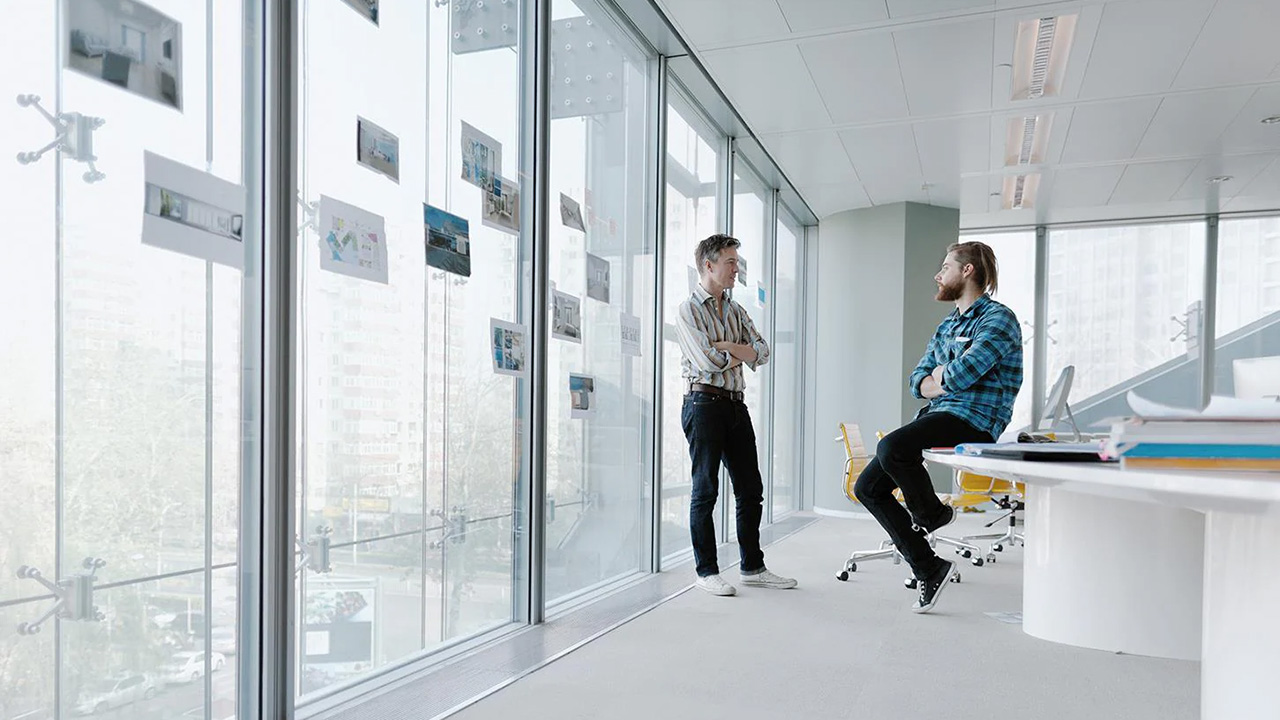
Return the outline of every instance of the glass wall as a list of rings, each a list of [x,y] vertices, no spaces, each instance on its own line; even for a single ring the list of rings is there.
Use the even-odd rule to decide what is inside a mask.
[[[502,4],[486,14],[435,3],[306,2],[303,7],[299,174],[301,204],[298,234],[303,282],[300,396],[299,530],[308,549],[298,577],[298,690],[303,702],[320,692],[357,681],[371,671],[514,620],[516,485],[521,459],[523,346],[521,239],[518,234],[520,77],[517,3]],[[330,564],[321,562],[323,544],[330,543]],[[475,41],[483,27],[493,32],[489,41]]]
[[[0,509],[0,717],[49,718],[96,712],[107,718],[171,717],[224,718],[234,713],[237,606],[235,574],[241,479],[241,420],[258,412],[241,406],[241,317],[258,310],[242,307],[245,257],[259,248],[258,235],[245,225],[243,141],[262,132],[243,112],[244,14],[259,11],[255,0],[208,2],[86,0],[7,6],[11,50],[24,59],[0,75],[0,154],[8,227],[22,242],[21,259],[0,267],[0,295],[13,311],[0,320],[0,460],[5,498]],[[69,588],[92,588],[91,601],[54,606]],[[66,143],[57,151],[54,116],[70,125]]]
[[[1280,395],[1280,250],[1280,217],[1224,219],[1219,223],[1218,248],[1215,371],[1215,393],[1243,397]]]
[[[553,5],[550,195],[561,211],[551,219],[549,270],[553,300],[552,338],[548,348],[547,399],[547,500],[546,581],[548,601],[552,603],[622,574],[638,572],[648,557],[646,489],[652,481],[652,466],[647,446],[653,431],[652,353],[653,313],[655,271],[653,243],[645,235],[651,124],[649,120],[647,77],[649,59],[594,0],[561,0]]]
[[[804,352],[803,331],[803,248],[804,230],[789,211],[778,203],[776,230],[776,268],[772,308],[774,328],[771,360],[773,391],[773,418],[800,418],[803,389],[801,385]],[[774,518],[797,508],[801,483],[801,431],[799,423],[775,422],[773,426],[772,447],[772,512]],[[757,423],[765,424],[766,418],[756,418]],[[765,301],[767,307],[771,298],[766,294]]]
[[[698,281],[694,255],[698,242],[719,230],[721,223],[718,208],[723,139],[680,94],[676,85],[672,84],[667,113],[665,252],[663,267],[665,278],[663,305],[663,397],[661,479],[661,550],[664,557],[692,548],[688,528],[691,491],[691,464],[680,420],[682,398],[686,390],[681,374],[681,353],[676,339],[674,320],[679,304],[689,297]]]
[[[980,241],[991,247],[996,256],[999,273],[999,290],[994,298],[1011,309],[1021,323],[1023,339],[1023,384],[1015,403],[1009,428],[1018,428],[1030,425],[1032,421],[1034,351],[1035,319],[1035,292],[1036,254],[1035,231],[1025,231],[962,235],[960,241]],[[1049,345],[1057,344],[1052,315],[1047,331]],[[1074,391],[1072,397],[1084,397]]]
[[[1048,247],[1047,305],[1050,322],[1046,381],[1051,385],[1066,364],[1076,367],[1071,397],[1073,404],[1095,404],[1105,399],[1101,394],[1122,395],[1125,389],[1138,386],[1150,399],[1186,406],[1199,406],[1199,391],[1195,373],[1197,317],[1202,308],[1205,231],[1204,221],[1050,229]],[[1180,364],[1187,370],[1187,381],[1145,382],[1158,377],[1172,379],[1168,372]],[[1193,327],[1190,343],[1183,326]]]

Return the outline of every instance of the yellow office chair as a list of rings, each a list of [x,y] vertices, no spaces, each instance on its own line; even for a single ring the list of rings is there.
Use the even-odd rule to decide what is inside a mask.
[[[843,444],[846,455],[844,474],[844,492],[851,502],[860,504],[853,490],[858,476],[871,459],[862,443],[859,427],[854,423],[839,423],[840,436],[834,439]],[[896,566],[904,559],[890,540],[884,540],[876,550],[853,550],[846,561],[843,570],[835,576],[841,581],[847,581],[850,573],[856,572],[858,562],[881,559],[891,559]],[[980,567],[983,563],[979,548],[965,540],[929,534],[928,538],[931,548],[940,543],[953,547],[966,558],[973,557],[973,563]],[[957,494],[938,493],[939,499],[959,511],[964,507],[985,503],[990,498]],[[913,575],[904,581],[906,588],[913,589],[918,585]],[[895,498],[903,502],[901,491],[895,488],[893,492]],[[961,580],[958,572],[954,577],[955,583]],[[877,440],[882,439],[883,433],[877,432]]]
[[[1019,523],[1018,513],[1024,509],[1025,483],[979,475],[965,471],[956,471],[956,484],[962,493],[989,500],[1008,512],[1004,515],[986,524],[985,527],[990,527],[1001,520],[1008,519],[1007,529],[1002,533],[988,533],[964,536],[962,540],[969,542],[977,540],[993,540],[986,556],[986,562],[996,562],[996,552],[1001,552],[1006,546],[1011,548],[1017,545],[1025,545],[1025,536],[1017,530]]]

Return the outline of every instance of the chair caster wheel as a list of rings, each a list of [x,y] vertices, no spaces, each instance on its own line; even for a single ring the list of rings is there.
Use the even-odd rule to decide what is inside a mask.
[[[975,567],[980,567],[984,565],[984,559],[980,557],[976,557],[978,558],[973,558],[972,563]]]
[[[951,582],[956,583],[961,583],[961,574],[957,572],[950,579]]]
[[[991,553],[987,555],[986,560],[989,563],[995,563],[997,559],[995,553]]]
[[[968,559],[968,558],[972,557],[972,552],[967,549],[961,549],[963,550],[958,550],[959,554],[964,558]]]
[[[907,589],[913,590],[917,589],[918,585],[917,579],[913,577],[910,577],[904,580],[904,587]]]
[[[836,575],[836,579],[842,582],[847,581],[849,577],[849,573],[846,571],[842,571]]]
[[[994,552],[1002,552],[1004,548],[1002,544],[997,543],[992,545],[991,550]]]

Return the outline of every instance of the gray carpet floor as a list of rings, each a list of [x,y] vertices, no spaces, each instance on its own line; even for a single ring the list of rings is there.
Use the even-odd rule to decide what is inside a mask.
[[[1002,553],[997,563],[978,568],[961,559],[962,583],[948,587],[933,614],[917,615],[909,611],[915,595],[901,586],[907,568],[882,561],[864,563],[845,584],[834,579],[850,549],[875,547],[883,535],[872,520],[824,518],[766,550],[769,568],[800,579],[796,590],[739,589],[739,596],[720,599],[692,589],[452,716],[460,720],[491,718],[624,719],[679,718],[921,718],[967,720],[1112,718],[1193,719],[1199,716],[1199,664],[1109,653],[1065,646],[1026,636],[1007,614],[1021,612],[1021,548]],[[994,515],[963,515],[948,531],[952,536],[975,532]],[[736,557],[736,548],[721,547],[721,559]],[[693,575],[687,565],[673,571]]]

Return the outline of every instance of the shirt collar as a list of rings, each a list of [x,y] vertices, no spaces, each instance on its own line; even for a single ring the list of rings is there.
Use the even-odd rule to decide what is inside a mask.
[[[699,282],[695,286],[694,295],[698,300],[700,304],[705,304],[707,300],[714,298]],[[728,290],[726,289],[722,294],[721,299],[728,299]]]
[[[952,314],[957,317],[973,317],[983,307],[991,301],[989,294],[983,293],[974,302],[964,313],[960,313],[957,307],[955,310],[954,308]]]

